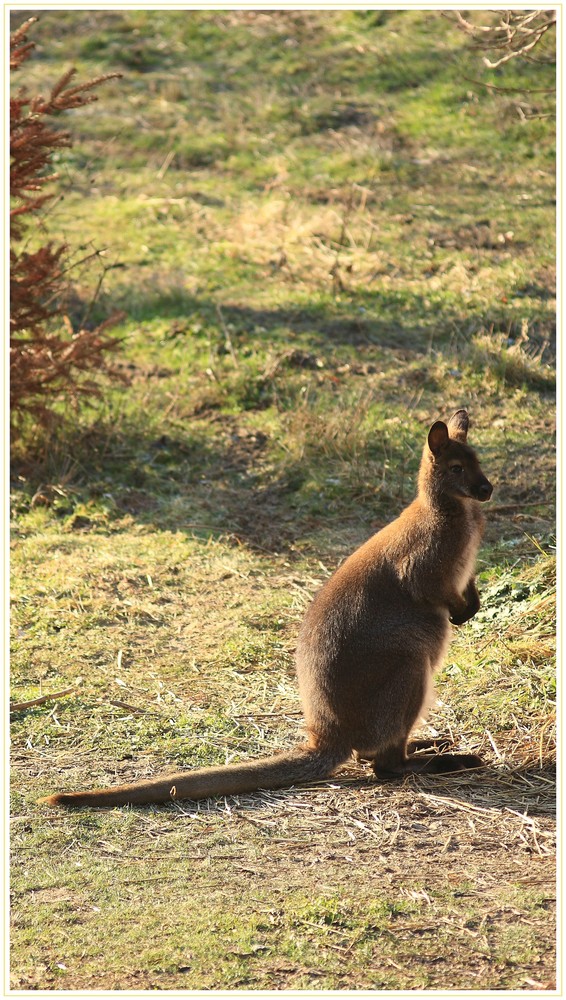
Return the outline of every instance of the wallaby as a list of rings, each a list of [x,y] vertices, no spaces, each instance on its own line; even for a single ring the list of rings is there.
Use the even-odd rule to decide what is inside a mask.
[[[477,613],[480,603],[474,577],[474,565],[485,521],[479,505],[490,499],[493,490],[467,440],[469,421],[466,409],[458,409],[447,423],[436,421],[429,430],[418,475],[418,496],[401,514],[348,557],[316,595],[307,612],[298,640],[296,668],[309,740],[305,745],[267,759],[191,771],[106,789],[54,794],[39,801],[66,806],[106,806],[149,803],[249,792],[264,788],[274,789],[326,778],[353,754],[370,761],[377,776],[396,776],[414,772],[446,772],[482,766],[482,760],[473,754],[413,753],[431,744],[408,744],[409,735],[431,698],[433,672],[441,665],[450,637],[450,622],[459,626]]]

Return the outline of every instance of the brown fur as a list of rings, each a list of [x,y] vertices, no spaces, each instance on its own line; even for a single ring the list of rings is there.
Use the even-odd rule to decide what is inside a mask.
[[[474,579],[474,564],[485,521],[479,504],[491,497],[492,487],[483,474],[474,451],[467,444],[468,414],[460,409],[447,422],[433,423],[424,447],[416,499],[396,518],[352,554],[319,591],[307,612],[298,640],[296,666],[304,713],[309,734],[308,744],[277,756],[253,762],[201,769],[118,787],[87,792],[57,793],[39,801],[62,805],[105,806],[200,798],[287,786],[326,777],[353,753],[372,762],[375,773],[398,775],[416,771],[440,772],[480,766],[482,761],[473,755],[410,753],[408,738],[431,696],[433,673],[442,663],[450,637],[450,623],[461,624],[478,612],[479,598]]]

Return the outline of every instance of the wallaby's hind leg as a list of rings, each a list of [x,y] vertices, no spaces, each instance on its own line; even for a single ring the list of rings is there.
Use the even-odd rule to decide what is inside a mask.
[[[479,756],[472,754],[460,754],[444,753],[428,754],[424,753],[413,756],[407,756],[404,742],[379,753],[372,761],[372,767],[377,777],[397,777],[412,773],[446,773],[482,767],[484,763]]]

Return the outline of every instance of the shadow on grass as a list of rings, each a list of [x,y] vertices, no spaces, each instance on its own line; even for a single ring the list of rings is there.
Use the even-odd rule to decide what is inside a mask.
[[[217,440],[192,437],[190,432],[180,440],[169,436],[118,432],[108,438],[108,430],[98,430],[66,438],[61,449],[73,459],[32,464],[22,461],[13,463],[13,511],[17,514],[38,506],[50,507],[66,531],[91,533],[129,530],[132,521],[156,531],[177,531],[203,538],[216,537],[248,546],[260,552],[291,554],[296,544],[308,540],[314,529],[324,523],[324,496],[314,497],[309,510],[298,510],[294,499],[309,473],[299,462],[288,462],[280,474],[270,476],[266,483],[253,468],[264,447],[265,434],[240,435],[228,417]],[[61,477],[60,469],[67,465],[69,472]]]
[[[313,792],[319,797],[327,786],[336,803],[336,790],[342,788],[344,792],[373,788],[381,807],[386,806],[389,798],[394,797],[397,805],[399,794],[405,790],[407,802],[411,800],[411,785],[417,792],[432,796],[435,807],[445,801],[446,807],[473,814],[478,811],[487,813],[507,812],[524,816],[528,828],[530,821],[528,817],[554,818],[556,799],[556,765],[548,761],[541,769],[529,766],[507,769],[485,766],[475,778],[463,771],[461,775],[441,776],[436,781],[413,776],[407,779],[378,780],[368,774],[355,777],[338,774],[331,778],[317,782],[309,782],[306,788],[299,783],[291,788],[269,791],[269,808],[273,807],[274,796],[292,809],[297,795]],[[207,812],[215,810],[216,801],[219,814],[226,815],[226,801],[238,812],[260,812],[267,806],[261,792],[253,792],[201,800],[207,803]],[[128,806],[132,811],[144,813],[160,810],[171,811],[172,805],[167,803]],[[151,777],[167,777],[168,773],[179,773],[172,764],[169,769],[161,769]],[[200,768],[181,768],[189,773]],[[188,806],[195,800],[185,799]],[[127,783],[129,778],[123,775],[122,780]],[[257,755],[257,760],[266,755]]]
[[[230,325],[234,339],[243,343],[249,338],[272,347],[289,346],[291,337],[309,335],[313,347],[331,349],[339,345],[356,346],[369,344],[395,348],[410,348],[416,351],[425,349],[429,341],[431,327],[438,328],[446,335],[461,318],[456,310],[442,317],[438,310],[431,311],[424,296],[390,292],[361,292],[344,293],[342,302],[330,295],[299,299],[287,305],[274,308],[244,305],[223,301],[212,292],[210,297],[192,296],[181,289],[165,288],[148,295],[139,295],[133,300],[127,291],[113,295],[112,300],[100,298],[92,324],[107,315],[111,307],[124,309],[132,319],[141,323],[163,320],[203,324],[213,333],[224,324]]]
[[[93,323],[101,321],[111,309],[124,309],[132,319],[142,323],[160,320],[204,324],[212,333],[223,325],[230,325],[235,342],[247,343],[248,338],[272,347],[289,346],[290,338],[308,336],[312,347],[331,350],[339,346],[374,346],[418,354],[428,351],[432,345],[441,350],[458,338],[469,338],[481,330],[506,333],[510,338],[520,336],[527,318],[532,343],[546,343],[552,350],[556,334],[555,315],[539,302],[522,304],[520,312],[497,302],[486,311],[471,310],[463,301],[449,304],[432,290],[428,295],[402,290],[345,288],[335,293],[301,298],[284,306],[264,308],[223,301],[212,292],[208,297],[191,295],[183,290],[169,287],[155,290],[149,295],[137,294],[134,300],[127,291],[99,304],[100,317],[92,315]]]
[[[546,759],[540,768],[532,763],[519,766],[495,767],[488,765],[477,772],[463,772],[461,776],[454,775],[447,779],[441,775],[437,782],[433,778],[413,779],[420,789],[440,800],[444,798],[448,804],[455,803],[465,809],[468,805],[476,809],[511,811],[530,816],[554,817],[556,806],[556,762]]]
[[[368,486],[360,497],[345,484],[333,485],[330,473],[325,481],[325,467],[335,459],[316,454],[310,463],[288,456],[277,459],[268,449],[274,445],[265,433],[247,431],[233,410],[261,411],[265,404],[257,369],[238,373],[237,404],[226,408],[221,400],[205,413],[207,423],[188,417],[180,428],[160,419],[158,402],[153,403],[153,413],[140,410],[122,422],[96,424],[86,431],[67,429],[44,445],[44,459],[23,458],[14,463],[15,509],[23,511],[38,504],[51,507],[70,531],[120,530],[120,521],[126,517],[157,530],[183,531],[200,536],[221,535],[270,553],[291,552],[296,544],[305,544],[324,525],[367,523],[367,536],[377,515],[385,522],[396,516],[410,497],[392,493],[396,472],[391,473],[389,493]],[[267,309],[228,303],[219,308],[212,298],[193,297],[181,292],[156,290],[135,302],[135,315],[140,321],[171,320],[171,330],[161,335],[178,341],[194,336],[194,324],[221,343],[227,329],[235,352],[247,344],[280,352],[294,348],[313,350],[323,358],[332,383],[337,363],[334,348],[349,346],[351,359],[375,360],[374,371],[383,366],[393,373],[390,387],[379,382],[379,399],[394,412],[403,413],[409,385],[402,385],[410,364],[419,358],[417,389],[431,395],[443,396],[443,383],[435,381],[434,366],[444,359],[452,365],[459,349],[453,339],[469,342],[474,330],[485,328],[485,316],[465,314],[457,307],[432,310],[421,295],[377,292],[355,297],[367,305],[324,301]],[[385,460],[404,477],[407,460],[407,439],[395,432],[384,457],[379,442],[371,442],[361,461],[369,466],[373,462],[369,477],[377,472]],[[519,366],[514,378],[530,378],[529,388],[548,395],[552,390],[551,371],[522,370]],[[289,410],[300,399],[287,373],[283,373]],[[363,370],[357,374],[356,390],[367,385]],[[313,355],[307,353],[297,364],[310,368]],[[336,462],[348,461],[347,440]],[[416,468],[421,442],[408,462]],[[317,483],[308,481],[317,462]],[[507,330],[514,330],[511,314],[506,315]],[[399,370],[398,399],[395,379],[396,365]],[[488,355],[485,365],[498,363]]]

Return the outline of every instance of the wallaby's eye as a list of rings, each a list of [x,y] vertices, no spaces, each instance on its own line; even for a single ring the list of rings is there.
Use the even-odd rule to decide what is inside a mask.
[[[459,464],[455,464],[450,466],[450,471],[454,473],[459,474],[463,473],[464,469],[462,465]]]

